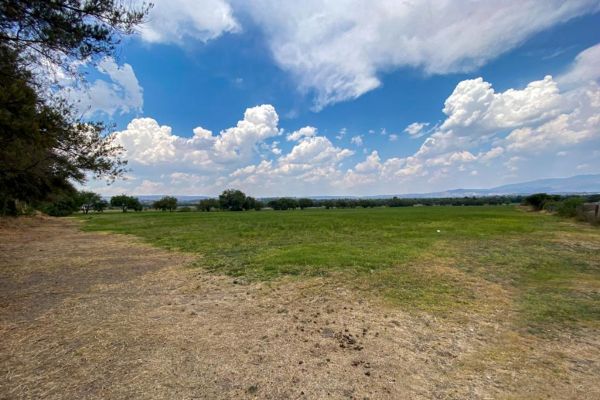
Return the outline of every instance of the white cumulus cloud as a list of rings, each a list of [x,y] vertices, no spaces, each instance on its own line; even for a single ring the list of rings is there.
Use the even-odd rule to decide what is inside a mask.
[[[162,188],[174,194],[216,194],[227,187],[238,187],[254,195],[301,195],[398,193],[434,191],[460,187],[488,187],[514,182],[553,176],[565,176],[592,172],[600,154],[600,82],[595,77],[578,80],[576,85],[562,86],[562,75],[556,79],[548,76],[517,88],[496,91],[491,83],[479,78],[460,81],[441,107],[447,118],[428,130],[428,136],[417,150],[401,156],[388,153],[397,149],[382,148],[372,151],[359,160],[352,150],[334,144],[314,127],[304,127],[287,135],[285,143],[276,140],[282,133],[274,106],[264,105],[248,108],[238,123],[215,134],[201,127],[195,128],[191,137],[175,135],[171,129],[150,118],[135,118],[125,130],[113,134],[125,149],[132,168],[133,179],[118,187],[120,191],[125,186],[130,193],[148,192]],[[586,57],[578,56],[565,74],[577,69]]]
[[[363,144],[363,139],[361,135],[356,135],[351,138],[351,143],[357,146],[357,147],[361,147]]]
[[[424,133],[425,135],[424,129],[429,126],[429,123],[425,123],[415,122],[407,126],[404,131],[409,134],[412,138],[417,138],[423,136]]]
[[[600,77],[600,44],[591,47],[578,54],[574,62],[566,73],[558,77],[558,81],[561,86],[567,87],[571,87],[575,85],[591,81],[597,81]]]
[[[106,77],[102,79],[97,79],[90,83],[72,80],[66,74],[63,78],[60,82],[64,87],[56,94],[72,103],[78,112],[87,117],[100,113],[112,116],[117,113],[141,112],[143,107],[143,90],[139,83],[132,66],[126,63],[120,67],[113,58],[108,57],[101,60],[96,67],[97,71]],[[83,64],[78,67],[86,66]]]
[[[174,167],[180,166],[206,170],[223,168],[219,164],[237,164],[249,161],[259,150],[257,145],[267,139],[279,135],[278,116],[273,106],[269,105],[262,105],[246,109],[244,118],[238,122],[236,126],[224,130],[215,136],[209,131],[201,127],[193,129],[194,134],[191,138],[174,135],[170,126],[160,126],[157,121],[151,118],[138,118],[129,123],[126,130],[114,133],[117,140],[126,150],[127,157],[132,161],[141,165],[169,164]]]
[[[312,137],[316,135],[317,129],[313,127],[309,126],[305,126],[307,127],[300,128],[299,130],[295,131],[288,135],[287,135],[286,139],[289,141],[297,141],[305,137]]]
[[[259,0],[250,2],[234,2],[236,6],[248,13],[264,32],[275,61],[297,79],[302,89],[315,92],[315,108],[319,109],[336,102],[353,99],[380,86],[380,72],[402,67],[419,68],[427,74],[441,74],[470,71],[520,44],[530,36],[550,27],[581,15],[598,11],[600,4],[597,0],[572,0],[567,2],[559,0],[454,1],[420,0],[409,1],[361,0],[284,2],[277,0]]]
[[[216,38],[227,32],[235,33],[241,30],[240,25],[234,17],[231,6],[225,1],[221,0],[156,0],[146,22],[140,26],[141,38],[146,41],[153,43],[169,43],[184,44],[186,40],[193,39],[203,42]]]

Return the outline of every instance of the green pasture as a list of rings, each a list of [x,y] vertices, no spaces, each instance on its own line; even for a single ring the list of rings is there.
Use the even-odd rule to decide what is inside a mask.
[[[167,212],[117,213],[97,214],[79,217],[86,221],[84,229],[90,231],[107,231],[138,236],[150,243],[164,248],[198,254],[197,265],[211,271],[252,280],[271,280],[286,275],[299,277],[324,276],[343,281],[355,288],[381,297],[393,304],[411,309],[445,312],[479,306],[494,307],[494,301],[511,303],[511,309],[531,330],[548,324],[569,322],[594,323],[600,321],[600,229],[549,215],[524,211],[512,206],[478,207],[426,207],[351,209],[313,209],[289,211],[209,212],[171,213]]]

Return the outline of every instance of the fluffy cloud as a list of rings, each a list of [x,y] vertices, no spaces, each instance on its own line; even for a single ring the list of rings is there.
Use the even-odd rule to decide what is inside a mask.
[[[351,143],[357,146],[357,147],[361,147],[363,144],[363,139],[361,135],[356,135],[351,138]]]
[[[424,123],[414,122],[409,125],[405,128],[404,132],[408,133],[412,138],[417,138],[422,136],[426,133],[424,129],[429,126],[429,123]]]
[[[350,150],[337,148],[325,136],[318,136],[316,137],[310,137],[303,140],[292,148],[289,154],[283,156],[280,160],[280,164],[287,168],[294,165],[304,168],[314,165],[332,164],[337,162],[354,153]]]
[[[305,137],[312,137],[316,135],[317,129],[313,127],[309,126],[307,126],[298,130],[291,133],[291,134],[287,135],[286,139],[289,141],[297,141],[302,138]]]
[[[452,1],[420,0],[405,2],[381,0],[361,0],[284,2],[277,0],[259,0],[248,2],[236,0],[158,0],[147,21],[141,28],[141,39],[153,43],[176,43],[182,45],[189,39],[205,42],[229,32],[240,32],[241,27],[233,12],[244,14],[262,31],[276,63],[295,77],[301,90],[315,93],[314,107],[318,110],[330,104],[356,98],[380,85],[380,73],[402,67],[417,68],[427,74],[441,74],[470,71],[518,45],[532,35],[573,18],[600,10],[599,0],[572,0],[567,2],[559,0],[508,0],[500,2],[462,0]]]
[[[448,117],[441,126],[442,130],[459,129],[468,130],[478,134],[542,121],[559,113],[561,102],[558,86],[551,76],[546,76],[543,80],[531,82],[525,88],[520,90],[510,89],[501,93],[496,93],[491,84],[479,78],[460,82],[445,103],[443,111]]]
[[[445,120],[433,127],[418,149],[410,155],[382,157],[383,149],[366,154],[361,160],[352,150],[335,145],[313,127],[304,127],[289,134],[283,144],[276,140],[281,134],[277,112],[270,104],[249,108],[236,126],[222,130],[218,135],[200,127],[196,128],[192,137],[175,136],[169,126],[160,126],[153,118],[134,119],[124,131],[115,133],[116,138],[125,148],[133,170],[131,181],[121,186],[131,193],[145,193],[162,189],[170,193],[187,194],[216,194],[227,187],[238,187],[254,195],[300,195],[398,193],[442,190],[458,187],[489,187],[511,182],[553,176],[564,176],[594,172],[600,156],[600,83],[597,78],[580,79],[575,86],[565,77],[582,66],[589,57],[579,55],[564,75],[555,79],[549,76],[520,87],[497,92],[492,85],[481,78],[466,80],[458,83],[443,105]]]
[[[368,173],[378,171],[381,167],[380,159],[379,155],[377,151],[373,151],[364,161],[359,163],[355,166],[355,170],[360,173]]]
[[[230,180],[229,185],[249,190],[254,190],[257,184],[265,191],[272,195],[289,195],[290,187],[305,194],[321,194],[325,191],[330,190],[331,182],[337,179],[341,179],[343,174],[340,168],[340,162],[354,154],[351,150],[340,148],[333,145],[329,139],[323,136],[315,136],[313,137],[306,137],[294,146],[289,153],[274,160],[269,161],[263,160],[258,164],[240,168],[230,174]]]
[[[562,114],[551,120],[541,125],[516,129],[509,134],[506,139],[508,150],[517,151],[536,151],[545,150],[549,148],[560,149],[582,143],[600,137],[600,102],[596,101],[600,98],[600,87],[595,83],[585,90],[577,92],[577,96],[580,103],[570,112]]]
[[[585,50],[578,55],[570,69],[564,74],[558,78],[560,84],[564,87],[570,87],[590,81],[597,81],[600,77],[600,68],[598,67],[600,64],[600,44],[598,44]]]
[[[219,159],[226,161],[240,159],[247,160],[252,154],[254,145],[263,141],[268,138],[279,135],[278,123],[279,119],[278,115],[272,105],[264,105],[256,107],[250,108],[245,111],[244,119],[238,122],[236,127],[229,128],[222,132],[216,139],[214,145],[214,149]]]
[[[81,114],[88,117],[98,113],[102,113],[112,116],[116,113],[142,112],[143,103],[143,90],[139,83],[132,67],[128,64],[118,65],[113,58],[103,58],[96,67],[97,71],[108,79],[97,79],[90,84],[71,79],[69,75],[62,74],[56,78],[63,88],[56,94],[72,103]],[[85,63],[75,66],[79,68],[84,67]]]
[[[474,1],[439,1],[427,0],[404,2],[364,0],[283,2],[276,0],[260,0],[251,2],[235,2],[236,6],[248,13],[264,32],[275,60],[283,68],[295,76],[303,89],[316,92],[315,108],[320,109],[332,103],[356,98],[380,85],[379,72],[402,67],[419,68],[427,74],[442,74],[472,70],[518,45],[532,35],[554,25],[584,14],[598,11],[600,5],[597,0],[548,1],[526,0],[511,0],[499,2]]]
[[[151,11],[147,22],[141,26],[140,31],[143,40],[153,43],[171,43],[184,44],[186,39],[193,39],[203,42],[216,38],[227,32],[237,32],[241,29],[233,15],[231,7],[226,1],[220,0],[159,0],[154,2],[154,6]]]
[[[257,145],[267,139],[279,135],[278,116],[273,106],[269,105],[262,105],[247,109],[244,114],[244,118],[238,122],[236,126],[224,130],[215,136],[209,131],[201,127],[193,129],[194,135],[190,138],[174,135],[169,126],[161,126],[153,118],[138,118],[133,120],[124,131],[114,133],[116,139],[126,150],[128,159],[139,165],[168,165],[175,168],[191,168],[202,171],[213,170],[223,170],[225,164],[237,164],[249,161],[253,155],[259,151]]]
[[[447,117],[424,142],[414,154],[406,157],[381,160],[378,154],[372,154],[346,173],[342,182],[344,187],[364,187],[381,193],[381,189],[392,186],[398,188],[395,192],[402,192],[404,187],[410,187],[410,191],[422,191],[441,190],[459,186],[487,187],[518,180],[535,179],[550,176],[564,176],[593,171],[591,165],[597,164],[600,142],[600,88],[598,78],[588,73],[580,73],[587,79],[579,79],[576,87],[562,82],[571,82],[572,71],[594,71],[583,62],[593,63],[590,49],[580,53],[567,73],[567,79],[561,75],[555,81],[550,75],[541,80],[532,82],[522,89],[512,89],[496,93],[491,84],[480,78],[460,82],[446,101],[443,110]],[[420,127],[415,124],[413,132],[418,132]]]

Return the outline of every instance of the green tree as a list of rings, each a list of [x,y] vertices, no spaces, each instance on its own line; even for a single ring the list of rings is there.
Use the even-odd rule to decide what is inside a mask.
[[[59,66],[65,70],[76,61],[93,62],[103,56],[111,55],[123,34],[131,33],[148,11],[147,4],[133,10],[114,0],[0,0],[0,214],[15,214],[26,205],[40,206],[53,202],[59,197],[74,191],[73,182],[84,183],[87,176],[104,177],[113,180],[124,172],[125,163],[120,157],[122,149],[116,145],[112,137],[105,135],[103,124],[82,122],[68,105],[59,100],[48,100],[47,89],[32,75],[31,70],[41,71],[47,65]]]
[[[82,191],[77,194],[77,202],[84,213],[88,214],[90,210],[94,209],[95,205],[103,200],[100,195],[96,193],[88,191]]]
[[[257,199],[255,199],[253,203],[253,207],[252,207],[255,211],[259,211],[263,209],[264,205],[262,201]]]
[[[220,205],[218,200],[213,198],[208,198],[210,199],[204,199],[200,201],[199,202],[196,206],[196,208],[200,211],[204,211],[208,212],[212,210],[213,209],[218,209]]]
[[[31,73],[18,67],[14,51],[0,45],[0,214],[17,213],[19,204],[35,205],[48,200],[53,192],[60,193],[73,190],[71,182],[85,183],[87,174],[106,177],[113,179],[121,175],[124,171],[125,162],[120,159],[121,148],[114,143],[112,138],[103,135],[104,127],[100,124],[90,124],[72,120],[69,109],[56,105],[50,106],[38,96],[31,81]]]
[[[301,198],[299,199],[298,200],[298,205],[300,209],[304,209],[306,208],[313,207],[314,206],[314,202],[312,199],[308,198]]]
[[[103,199],[101,199],[101,200],[95,203],[94,204],[93,208],[95,212],[104,212],[104,211],[108,206],[109,205],[107,201]]]
[[[244,210],[258,210],[262,209],[262,204],[258,199],[257,201],[254,197],[248,196],[247,196],[244,202],[243,207]]]
[[[268,205],[275,210],[283,210],[294,209],[298,207],[299,206],[299,202],[295,199],[291,198],[287,198],[283,197],[285,198],[280,198],[272,200],[268,202]]]
[[[177,208],[177,204],[178,202],[176,198],[171,196],[166,196],[152,203],[152,208],[159,209],[163,211],[167,210],[171,212]]]
[[[140,24],[151,8],[151,4],[142,3],[136,8],[129,7],[126,2],[118,0],[0,0],[0,42],[21,54],[23,62],[39,64],[50,62],[65,67],[75,60],[83,61],[93,59],[113,53],[122,36],[133,33],[136,26]]]
[[[128,209],[131,209],[135,211],[141,211],[143,207],[140,202],[136,197],[128,196],[123,194],[123,195],[114,196],[110,199],[110,203],[112,207],[118,207],[122,209],[122,212],[127,212]]]
[[[221,209],[232,211],[243,211],[246,199],[246,195],[242,191],[234,189],[230,189],[224,191],[219,197],[219,204]]]
[[[143,210],[143,206],[139,199],[135,197],[130,197],[129,203],[128,204],[128,208],[133,210],[137,212],[141,212]]]

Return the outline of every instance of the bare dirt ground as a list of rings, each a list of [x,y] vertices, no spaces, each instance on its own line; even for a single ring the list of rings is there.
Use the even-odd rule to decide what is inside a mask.
[[[501,399],[515,398],[600,399],[600,334],[592,330],[543,338],[523,333],[512,326],[510,308],[500,297],[511,295],[482,282],[480,294],[497,307],[482,307],[480,312],[442,318],[383,305],[374,298],[359,298],[359,293],[330,279],[280,280],[269,283],[249,283],[188,268],[192,256],[155,249],[131,237],[81,232],[76,221],[33,218],[0,221],[0,399],[229,399],[233,398],[292,399],[348,398],[353,399]]]

